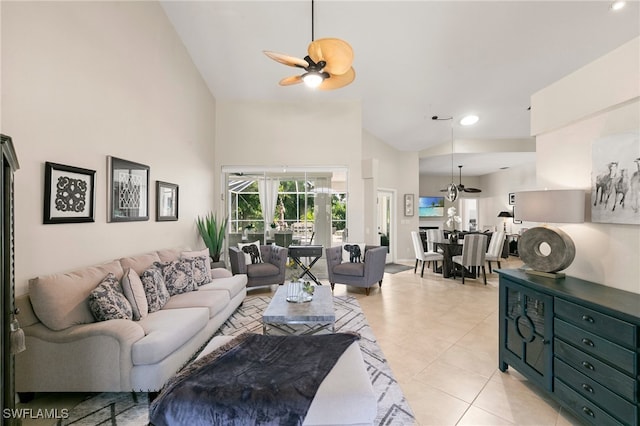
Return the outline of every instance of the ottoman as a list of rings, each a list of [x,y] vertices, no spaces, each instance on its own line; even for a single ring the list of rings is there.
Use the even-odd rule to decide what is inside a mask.
[[[362,356],[358,343],[354,342],[347,348],[333,368],[322,382],[311,404],[303,425],[307,426],[320,425],[372,425],[377,415],[377,401]],[[210,341],[196,359],[200,358],[233,339],[234,336],[217,336]]]

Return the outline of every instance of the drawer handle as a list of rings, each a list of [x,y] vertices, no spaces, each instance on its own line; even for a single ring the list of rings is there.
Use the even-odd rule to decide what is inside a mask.
[[[595,369],[593,365],[588,362],[584,361],[581,363],[584,368],[594,371]]]
[[[589,416],[595,418],[595,413],[587,407],[582,407],[582,411]]]
[[[583,315],[582,318],[582,320],[590,323],[594,323],[594,319],[592,317],[587,315]]]
[[[582,343],[588,346],[593,347],[594,347],[594,342],[587,338],[582,338]]]
[[[590,393],[594,393],[594,389],[589,385],[585,383],[584,383],[581,385],[584,390]]]

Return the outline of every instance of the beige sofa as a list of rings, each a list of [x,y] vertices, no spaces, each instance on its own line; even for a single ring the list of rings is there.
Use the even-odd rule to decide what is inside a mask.
[[[95,321],[88,305],[89,294],[97,287],[108,273],[113,273],[119,281],[127,271],[135,271],[139,276],[156,262],[171,262],[185,255],[185,249],[170,249],[124,258],[66,273],[43,276],[30,280],[28,294],[17,297],[16,303],[20,311],[18,318],[26,334],[26,350],[16,356],[16,392],[90,392],[159,391],[165,383],[206,344],[214,333],[240,305],[246,296],[246,275],[232,275],[224,269],[213,269],[211,282],[200,286],[194,291],[172,295],[162,308],[138,320],[118,319]]]

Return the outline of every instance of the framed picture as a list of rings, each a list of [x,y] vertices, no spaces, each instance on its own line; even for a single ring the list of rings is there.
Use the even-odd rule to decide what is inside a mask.
[[[414,194],[405,194],[404,197],[404,215],[407,216],[413,216],[414,214]]]
[[[178,186],[179,185],[160,181],[156,181],[156,221],[174,221],[178,220]]]
[[[95,192],[95,170],[74,167],[50,162],[45,162],[45,169],[44,196],[43,224],[71,223],[94,222]]]
[[[107,168],[109,173],[108,180],[107,203],[109,211],[107,216],[109,222],[145,221],[149,219],[149,174],[150,170],[149,166],[129,161],[114,157],[107,156]]]
[[[515,193],[509,193],[508,196],[508,204],[511,205],[515,205]]]

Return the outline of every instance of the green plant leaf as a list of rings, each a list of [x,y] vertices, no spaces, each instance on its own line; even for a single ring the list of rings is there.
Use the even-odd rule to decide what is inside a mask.
[[[204,217],[199,216],[196,220],[197,227],[201,237],[206,246],[209,250],[210,255],[215,263],[220,260],[228,218],[219,221],[214,213],[211,212]]]

